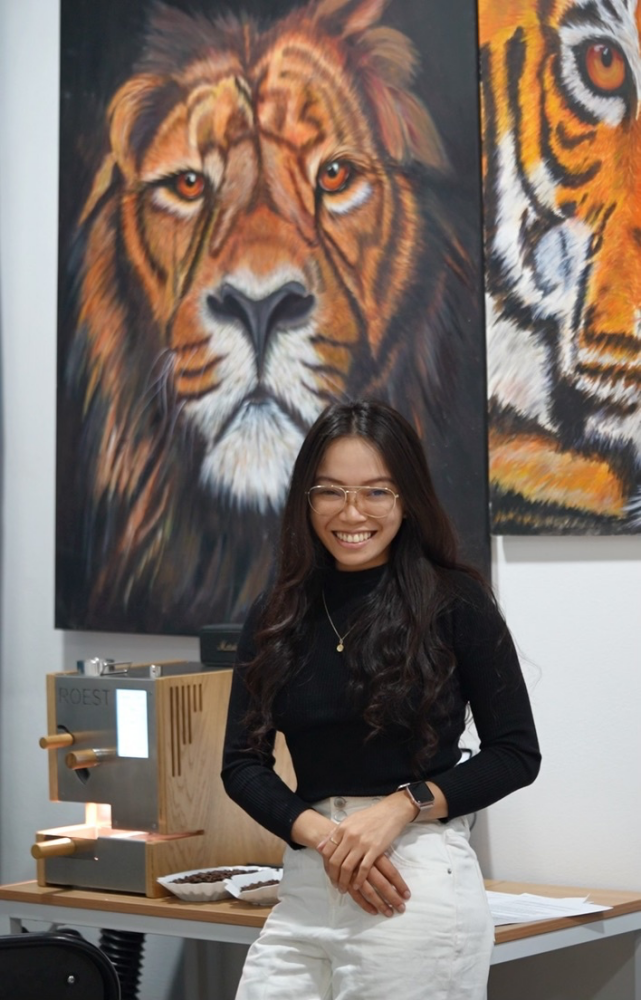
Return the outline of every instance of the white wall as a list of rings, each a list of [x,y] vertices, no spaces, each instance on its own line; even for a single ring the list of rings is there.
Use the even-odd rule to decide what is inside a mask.
[[[499,598],[519,646],[530,688],[543,754],[543,764],[537,783],[496,804],[481,817],[474,841],[486,876],[572,886],[641,890],[641,727],[638,720],[641,701],[641,537],[627,538],[505,538],[496,543],[495,580]],[[490,1000],[580,1000],[629,1000],[633,995],[632,943],[605,940],[596,948],[569,951],[494,968],[490,978]]]
[[[73,807],[48,802],[45,757],[36,744],[45,726],[45,673],[72,667],[78,658],[99,654],[140,659],[173,656],[197,657],[197,641],[57,632],[53,629],[57,227],[58,13],[56,0],[1,0],[0,5],[0,326],[1,330],[3,479],[1,552],[0,741],[0,879],[4,882],[33,878],[35,868],[28,851],[36,829],[65,823],[79,815]],[[499,596],[524,657],[545,759],[539,781],[480,816],[474,836],[486,875],[570,885],[641,889],[641,795],[639,791],[641,675],[641,538],[507,539],[496,544],[495,575]],[[541,990],[547,960],[534,960],[534,970],[507,965],[493,971],[491,1000],[506,1000],[518,992],[521,999],[626,1000],[625,949],[604,941],[598,960],[601,971],[572,986],[572,967],[567,956],[554,957],[555,986]],[[144,1000],[164,1000],[171,964],[151,942],[145,967]]]
[[[641,889],[641,727],[638,720],[641,703],[641,537],[621,538],[512,538],[499,540],[495,576],[498,596],[517,642],[530,686],[544,758],[538,782],[491,808],[485,818],[489,835],[481,851],[488,876],[522,878],[571,885]]]
[[[58,125],[59,80],[59,13],[57,0],[0,0],[0,310],[2,393],[2,496],[0,644],[0,880],[4,883],[34,878],[36,865],[28,853],[36,830],[83,820],[83,807],[48,801],[46,753],[38,747],[38,739],[46,730],[45,673],[73,668],[77,659],[100,655],[141,660],[167,658],[199,659],[197,639],[110,636],[84,633],[63,633],[54,630],[54,547]],[[153,937],[146,942],[141,991],[144,1000],[179,1000],[180,985],[172,985],[180,948]]]

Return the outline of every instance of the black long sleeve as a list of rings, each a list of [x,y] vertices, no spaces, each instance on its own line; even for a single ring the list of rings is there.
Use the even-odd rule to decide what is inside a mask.
[[[447,799],[450,818],[478,811],[534,780],[539,772],[541,757],[528,694],[513,640],[492,600],[478,584],[463,574],[456,574],[458,596],[450,616],[451,640],[455,653],[461,696],[470,707],[480,742],[480,751],[465,762],[436,773],[433,778]]]
[[[309,804],[289,789],[273,769],[275,761],[273,756],[266,757],[248,751],[246,734],[243,719],[251,703],[244,682],[244,665],[254,657],[256,652],[253,639],[260,606],[260,598],[251,609],[242,631],[238,646],[237,659],[232,682],[223,755],[222,779],[228,795],[235,801],[254,819],[268,830],[290,843],[290,830],[298,815],[309,808]],[[274,729],[264,743],[273,750],[276,733]]]
[[[310,624],[310,657],[285,690],[278,695],[274,707],[274,720],[287,739],[299,787],[293,793],[272,770],[273,761],[248,750],[243,720],[249,706],[242,665],[235,668],[224,751],[222,777],[228,794],[262,825],[288,842],[295,818],[315,802],[332,795],[385,795],[414,777],[412,749],[405,730],[393,727],[367,741],[369,730],[347,696],[346,660],[336,649],[336,638],[322,607]],[[450,818],[480,810],[534,779],[539,771],[540,755],[528,695],[512,640],[494,603],[479,584],[462,572],[450,575],[454,594],[444,627],[457,661],[448,711],[438,715],[439,746],[423,777],[438,784],[448,801]],[[383,567],[354,573],[337,573],[332,581],[332,616],[353,607],[379,582]],[[469,704],[480,740],[480,752],[461,764],[459,745]],[[237,653],[240,665],[255,656],[254,635],[259,610],[254,606],[243,630]]]

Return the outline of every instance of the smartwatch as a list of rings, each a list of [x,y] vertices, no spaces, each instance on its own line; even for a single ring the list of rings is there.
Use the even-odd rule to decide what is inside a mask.
[[[434,795],[427,785],[425,781],[416,781],[399,785],[396,791],[404,791],[418,811],[417,816],[422,812],[432,807],[434,803]]]

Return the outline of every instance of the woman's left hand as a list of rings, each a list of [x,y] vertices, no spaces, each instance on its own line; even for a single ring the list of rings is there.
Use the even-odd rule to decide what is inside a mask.
[[[323,855],[325,869],[331,881],[343,893],[349,888],[358,891],[366,880],[375,861],[387,851],[395,840],[415,817],[417,811],[407,796],[401,792],[395,792],[373,805],[350,815],[339,824],[316,848]]]

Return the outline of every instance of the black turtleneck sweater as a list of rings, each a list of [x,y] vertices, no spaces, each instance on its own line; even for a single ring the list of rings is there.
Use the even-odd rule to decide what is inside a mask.
[[[273,762],[249,750],[242,721],[249,705],[242,667],[256,656],[254,637],[261,602],[254,604],[242,631],[234,673],[224,750],[222,777],[228,795],[262,825],[291,844],[291,827],[298,816],[315,802],[336,795],[367,796],[391,794],[401,783],[417,778],[413,766],[414,748],[405,729],[394,727],[366,741],[369,729],[348,695],[346,654],[337,651],[337,638],[321,601],[310,619],[309,654],[301,670],[277,696],[274,705],[274,723],[286,738],[297,780],[297,792],[291,791],[272,770]],[[447,711],[434,707],[432,721],[439,733],[439,744],[422,777],[439,785],[449,805],[449,818],[475,812],[534,780],[540,766],[540,755],[529,700],[514,645],[493,602],[478,583],[462,572],[448,574],[455,594],[444,619],[445,639],[454,651],[456,664]],[[354,572],[330,571],[324,590],[329,613],[341,636],[357,614],[358,606],[382,579],[385,566]],[[469,704],[480,740],[480,752],[460,764],[459,745]]]

